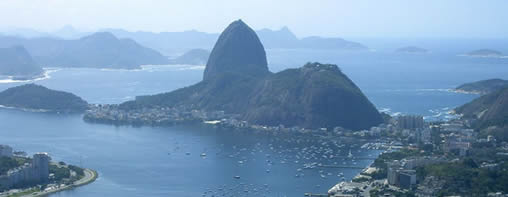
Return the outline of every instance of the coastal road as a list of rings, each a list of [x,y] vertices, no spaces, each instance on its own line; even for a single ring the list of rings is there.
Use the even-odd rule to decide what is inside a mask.
[[[38,192],[22,196],[23,197],[39,197],[46,196],[49,194],[54,193],[75,187],[79,187],[80,186],[85,185],[94,181],[97,177],[98,176],[96,172],[92,170],[88,169],[84,169],[84,174],[85,176],[79,180],[75,181],[73,184],[64,186],[64,187],[53,188],[42,192]]]

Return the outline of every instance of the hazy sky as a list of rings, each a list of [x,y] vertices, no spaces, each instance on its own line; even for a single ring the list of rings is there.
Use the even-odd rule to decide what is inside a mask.
[[[102,28],[123,28],[128,30],[161,31],[180,31],[192,29],[209,32],[220,32],[233,20],[241,18],[255,29],[266,28],[277,29],[286,25],[300,37],[311,35],[353,37],[461,37],[508,38],[508,0],[369,0],[251,0],[104,0],[0,0],[0,29],[11,27],[33,28],[44,31],[53,31],[67,24],[72,25],[78,29],[91,30]]]

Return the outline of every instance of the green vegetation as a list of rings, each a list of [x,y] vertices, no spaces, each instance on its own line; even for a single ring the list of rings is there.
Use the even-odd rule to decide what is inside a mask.
[[[437,194],[440,196],[458,195],[467,196],[483,196],[489,192],[500,192],[508,193],[508,169],[508,163],[506,162],[501,163],[495,170],[486,168],[478,168],[478,164],[473,159],[469,158],[459,162],[449,163],[445,163],[430,165],[417,169],[418,175],[425,176],[434,176],[446,182],[446,186]]]
[[[42,86],[33,84],[24,85],[10,88],[0,93],[0,105],[12,107],[32,109],[40,109],[49,111],[54,112],[81,112],[85,111],[88,107],[88,103],[75,95],[70,93],[59,91],[52,90]]]
[[[54,180],[58,182],[64,180],[62,179],[67,179],[71,176],[69,168],[64,167],[60,167],[56,165],[50,165],[49,168],[49,172],[53,174],[54,174]]]
[[[406,149],[402,149],[402,150],[386,153],[381,154],[373,163],[373,167],[377,167],[378,169],[376,172],[371,174],[372,178],[377,180],[386,178],[387,176],[387,162],[398,160],[414,156],[422,156],[429,155],[429,153],[419,151],[419,150]]]
[[[8,170],[21,166],[15,159],[7,157],[0,157],[0,175],[2,175],[6,174]]]
[[[81,168],[73,165],[68,165],[68,168],[73,171],[77,173],[76,174],[80,177],[81,177],[85,176],[84,171],[85,170]]]

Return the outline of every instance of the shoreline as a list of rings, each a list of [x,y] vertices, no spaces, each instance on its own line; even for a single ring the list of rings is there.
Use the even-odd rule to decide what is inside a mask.
[[[86,168],[84,169],[85,175],[86,176],[81,179],[74,182],[73,184],[62,187],[57,187],[59,188],[52,189],[45,191],[41,191],[35,192],[28,194],[23,195],[22,197],[39,197],[48,196],[48,195],[63,191],[68,190],[82,186],[87,185],[95,181],[98,177],[98,173],[94,170]],[[15,194],[10,194],[13,195],[17,195]]]

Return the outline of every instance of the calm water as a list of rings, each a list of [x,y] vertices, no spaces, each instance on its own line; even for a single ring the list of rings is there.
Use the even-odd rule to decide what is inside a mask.
[[[101,177],[92,184],[69,191],[59,193],[52,196],[208,196],[226,193],[230,196],[303,196],[304,192],[324,193],[330,187],[342,179],[336,175],[342,172],[347,180],[360,171],[356,169],[316,169],[297,171],[306,162],[314,161],[326,164],[350,165],[364,167],[373,161],[369,160],[316,159],[326,150],[332,149],[334,155],[346,155],[349,150],[347,146],[339,148],[318,142],[297,141],[282,138],[243,134],[234,132],[192,127],[148,128],[119,127],[84,123],[79,116],[69,116],[31,113],[0,109],[0,144],[9,144],[18,150],[24,150],[30,153],[41,151],[49,152],[55,160],[80,165],[98,170]],[[483,79],[508,76],[508,59],[469,58],[456,56],[457,51],[450,51],[419,55],[406,55],[383,52],[348,53],[331,51],[279,50],[268,50],[268,57],[272,71],[301,66],[308,61],[317,61],[337,64],[363,91],[378,108],[391,113],[422,114],[428,119],[447,119],[446,111],[474,99],[476,95],[456,94],[446,90],[463,83]],[[152,94],[169,91],[198,82],[202,78],[203,67],[168,66],[164,67],[150,67],[135,71],[84,69],[60,69],[50,74],[51,78],[35,82],[51,88],[75,93],[91,103],[118,103],[132,99],[137,95]],[[379,151],[360,150],[352,153],[357,156],[374,157]],[[304,147],[316,154],[313,159],[305,159]],[[0,90],[21,84],[17,83],[2,83]],[[206,158],[201,157],[200,153],[206,153]],[[239,175],[240,179],[232,178]]]

